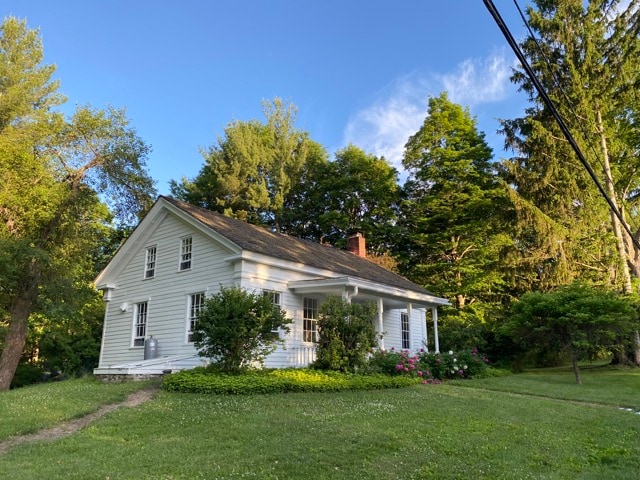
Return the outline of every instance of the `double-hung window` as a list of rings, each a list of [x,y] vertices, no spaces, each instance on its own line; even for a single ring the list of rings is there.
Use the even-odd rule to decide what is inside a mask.
[[[133,335],[133,347],[140,347],[144,346],[148,317],[148,302],[144,302],[136,303],[135,306],[134,316]]]
[[[410,326],[409,317],[408,313],[402,312],[401,315],[401,335],[402,349],[410,349]]]
[[[145,265],[144,278],[153,278],[155,275],[156,262],[157,252],[157,246],[151,246],[146,249]]]
[[[190,269],[192,261],[192,236],[181,238],[180,257],[179,270],[181,271]]]
[[[280,292],[272,291],[265,290],[264,292],[263,290],[263,296],[269,298],[275,310],[277,309],[278,313],[281,309],[281,294]],[[274,329],[273,332],[277,332],[280,330],[278,329]]]
[[[205,296],[204,292],[198,292],[200,293],[191,294],[189,298],[189,305],[187,323],[187,340],[189,343],[193,342],[193,332],[194,328],[204,304]]]
[[[313,298],[303,298],[303,342],[317,342],[317,330],[318,308],[318,300]]]

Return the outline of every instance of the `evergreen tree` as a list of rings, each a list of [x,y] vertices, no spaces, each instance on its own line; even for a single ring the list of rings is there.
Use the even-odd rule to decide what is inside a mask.
[[[506,222],[507,205],[504,188],[499,184],[492,165],[492,152],[468,111],[450,101],[445,93],[429,100],[428,114],[421,128],[407,143],[403,163],[409,174],[404,187],[406,198],[402,205],[400,226],[403,230],[399,249],[402,253],[403,271],[418,283],[434,289],[440,295],[451,299],[457,308],[461,309],[477,300],[497,301],[504,288],[499,262],[503,251],[510,243]]]

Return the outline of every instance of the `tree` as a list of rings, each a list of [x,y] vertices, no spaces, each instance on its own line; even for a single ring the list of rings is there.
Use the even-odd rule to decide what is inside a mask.
[[[57,93],[58,83],[51,80],[55,67],[40,65],[43,55],[38,32],[27,28],[26,22],[8,17],[0,27],[0,174],[4,180],[0,188],[0,274],[2,281],[0,292],[0,311],[7,329],[0,361],[0,390],[8,389],[24,348],[30,316],[41,311],[48,298],[73,303],[73,287],[79,282],[90,283],[93,274],[92,253],[113,218],[106,205],[111,207],[117,220],[124,223],[134,221],[138,212],[149,206],[155,193],[153,182],[145,171],[145,159],[149,149],[130,126],[123,111],[114,109],[98,110],[88,106],[79,107],[70,119],[55,110],[65,99]]]
[[[504,187],[499,183],[491,162],[492,152],[468,111],[450,101],[445,92],[438,97],[429,98],[428,115],[419,131],[407,141],[403,164],[409,173],[404,187],[405,199],[401,206],[401,239],[398,248],[402,256],[401,262],[403,271],[419,284],[428,285],[454,302],[457,309],[461,309],[477,300],[496,301],[503,289],[503,278],[499,263],[504,249],[510,245],[507,218],[508,207]]]
[[[527,11],[534,38],[530,36],[521,45],[539,79],[573,133],[587,160],[594,169],[612,202],[624,214],[621,222],[608,207],[563,137],[550,113],[527,76],[517,70],[512,78],[529,96],[532,103],[525,117],[502,122],[507,144],[518,156],[504,163],[504,179],[513,186],[512,195],[520,207],[519,228],[529,241],[522,244],[522,258],[530,260],[530,271],[538,272],[534,280],[539,288],[549,288],[580,278],[617,287],[628,293],[632,293],[632,277],[640,278],[640,255],[623,226],[628,226],[636,238],[640,238],[640,230],[636,229],[640,180],[637,151],[639,146],[635,121],[640,105],[636,94],[640,76],[637,65],[640,60],[640,2],[612,0],[579,1],[538,0]],[[635,350],[636,363],[640,365],[640,340]]]
[[[571,360],[577,384],[581,383],[578,360],[593,359],[604,350],[610,351],[618,345],[621,337],[628,336],[629,332],[638,328],[637,310],[629,300],[610,291],[592,288],[580,283],[575,283],[550,292],[531,292],[524,295],[512,305],[510,320],[506,328],[514,339],[522,343],[530,350],[544,350],[567,354]]]
[[[281,342],[280,331],[289,332],[287,325],[292,321],[286,318],[285,312],[276,307],[269,296],[256,293],[251,293],[239,287],[223,287],[212,297],[206,299],[193,330],[194,345],[199,349],[199,355],[210,358],[220,369],[230,372],[238,371],[251,365],[256,362],[262,364],[266,356],[276,348],[277,343]]]
[[[297,185],[293,195],[288,199],[285,220],[285,232],[304,238],[341,247],[345,246],[347,237],[355,231],[362,232],[367,239],[368,248],[381,255],[389,249],[390,241],[397,218],[397,207],[400,197],[396,169],[386,160],[367,153],[353,144],[336,152],[334,161],[316,163],[314,170]]]
[[[262,104],[266,124],[255,120],[233,122],[226,127],[224,137],[218,139],[218,143],[203,151],[205,163],[197,176],[192,180],[183,179],[180,183],[172,180],[171,191],[174,196],[190,203],[256,224],[267,225],[279,231],[287,196],[302,174],[309,157],[310,141],[307,133],[299,130],[295,126],[297,110],[293,103],[285,104],[279,97],[270,102],[264,100]],[[314,146],[312,152],[319,152]]]
[[[366,358],[371,349],[378,345],[374,323],[374,319],[377,314],[377,308],[374,303],[362,304],[350,303],[338,296],[330,296],[319,306],[319,316],[317,325],[319,337],[317,344],[316,360],[314,366],[321,369],[348,371],[353,371],[366,362]]]

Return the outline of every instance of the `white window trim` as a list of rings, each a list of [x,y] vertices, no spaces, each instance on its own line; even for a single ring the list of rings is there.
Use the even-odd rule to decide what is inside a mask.
[[[131,340],[131,348],[139,349],[140,348],[144,348],[144,342],[147,337],[149,324],[150,299],[139,301],[134,303],[132,323]],[[144,304],[146,305],[144,328],[144,335],[141,337],[137,335],[138,319],[139,305]],[[142,345],[136,345],[135,342],[140,339],[142,339]]]
[[[145,248],[145,262],[144,266],[143,279],[150,279],[155,278],[157,267],[157,245],[151,245]],[[153,269],[149,269],[149,253],[151,249],[154,249]],[[150,271],[153,271],[153,274],[149,276],[146,274]]]
[[[406,312],[401,312],[400,317],[400,328],[401,338],[400,336],[401,344],[401,348],[404,350],[411,348],[411,320],[409,314]],[[406,332],[406,337],[408,345],[409,346],[405,346],[405,334]],[[407,327],[405,330],[405,322]]]
[[[189,235],[180,238],[179,248],[178,265],[178,272],[188,271],[192,269],[193,265],[193,235]],[[189,245],[190,243],[189,254],[189,266],[186,268],[181,267],[186,260],[183,261],[183,250],[184,242],[188,239],[190,240]]]
[[[309,297],[303,297],[302,322],[302,342],[305,344],[315,344],[318,338],[317,323],[319,312],[319,301],[317,298]],[[315,318],[307,318],[305,315],[305,300],[310,300],[315,302],[315,308],[313,309],[315,314]],[[305,321],[310,321],[314,328],[311,330],[305,330]],[[311,332],[312,336],[315,340],[305,340],[305,332]]]
[[[264,296],[270,296],[272,301],[273,305],[278,307],[281,311],[282,309],[282,295],[283,295],[281,291],[279,291],[271,289],[263,289],[263,291],[262,292]],[[279,328],[271,331],[275,333],[277,333],[276,332],[280,334],[281,333],[281,329]],[[275,295],[277,295],[278,302],[273,301]]]
[[[185,343],[188,344],[193,345],[194,341],[189,338],[192,333],[191,324],[191,320],[192,302],[193,296],[198,295],[202,295],[202,298],[200,308],[201,310],[206,297],[206,291],[199,291],[187,295],[187,302],[186,322],[185,327],[186,331],[185,336]]]

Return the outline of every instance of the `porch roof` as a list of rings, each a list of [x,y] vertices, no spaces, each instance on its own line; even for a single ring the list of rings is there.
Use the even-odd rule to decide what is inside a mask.
[[[340,277],[321,278],[288,282],[288,289],[294,293],[305,294],[330,294],[341,295],[344,291],[353,298],[361,300],[375,300],[382,297],[388,308],[405,308],[408,303],[418,306],[430,307],[449,304],[448,300],[429,294],[405,289],[350,276],[338,276]]]

